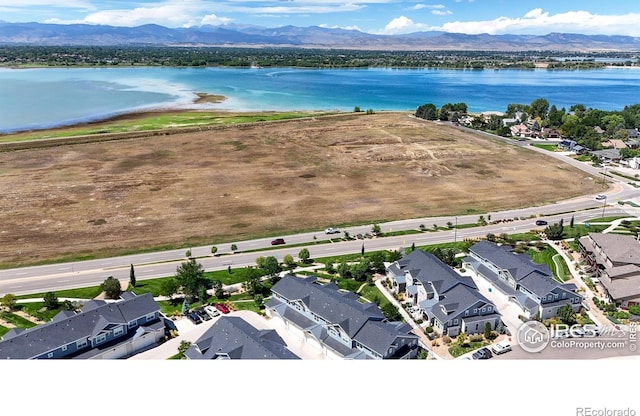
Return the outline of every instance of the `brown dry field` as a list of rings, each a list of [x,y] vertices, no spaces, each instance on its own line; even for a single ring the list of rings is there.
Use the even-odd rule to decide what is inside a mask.
[[[280,123],[230,127],[220,130],[0,153],[0,264],[23,264],[73,255],[111,255],[139,249],[168,245],[181,246],[238,240],[260,235],[277,235],[296,230],[321,229],[327,226],[470,212],[485,212],[543,204],[594,191],[593,184],[582,172],[541,154],[445,126],[415,119],[408,113],[380,113],[373,115],[353,114]]]

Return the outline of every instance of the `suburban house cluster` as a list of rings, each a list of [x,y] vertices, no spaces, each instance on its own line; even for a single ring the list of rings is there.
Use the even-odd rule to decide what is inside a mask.
[[[159,306],[149,293],[138,296],[130,292],[124,292],[119,302],[108,302],[101,300],[92,300],[83,305],[80,312],[60,311],[50,322],[27,329],[13,329],[6,333],[0,342],[0,359],[62,359],[66,358],[87,359],[110,359],[125,358],[157,345],[165,336],[168,324],[160,313]]]
[[[624,308],[640,303],[640,243],[634,236],[606,233],[591,233],[579,239],[579,246],[582,257],[588,266],[588,272],[593,273],[606,292],[609,298],[618,306]]]
[[[502,246],[486,241],[480,241],[472,246],[469,250],[469,255],[463,259],[463,267],[473,270],[477,275],[487,280],[496,288],[507,296],[522,309],[524,317],[528,319],[547,319],[557,316],[558,310],[566,305],[570,305],[574,312],[579,312],[584,298],[576,292],[577,287],[573,284],[562,284],[553,279],[553,274],[546,265],[536,264],[532,262],[530,257],[524,254],[517,254],[512,252],[510,247]]]
[[[498,328],[501,323],[501,317],[494,304],[480,294],[472,278],[463,276],[431,254],[420,250],[415,250],[388,266],[386,275],[391,283],[391,291],[398,294],[402,293],[411,304],[418,308],[430,325],[439,333],[443,335],[456,336],[461,333],[470,334],[483,333],[488,322],[493,331]]]
[[[418,336],[412,333],[411,325],[400,322],[388,322],[377,305],[373,303],[361,303],[357,294],[346,291],[341,291],[335,283],[320,284],[314,276],[303,278],[287,275],[272,287],[272,296],[266,305],[266,315],[274,319],[281,319],[289,332],[321,351],[327,358],[350,359],[404,359],[415,358],[419,349]]]
[[[222,316],[207,331],[190,346],[184,354],[186,358],[191,359],[217,360],[242,359],[300,359],[297,355],[290,351],[284,341],[275,330],[259,330],[240,317]]]

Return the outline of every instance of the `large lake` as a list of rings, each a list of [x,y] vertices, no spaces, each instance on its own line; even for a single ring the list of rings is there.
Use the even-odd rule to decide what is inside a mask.
[[[626,68],[577,71],[516,70],[367,69],[342,69],[324,70],[284,68],[241,69],[225,68],[148,68],[0,69],[0,133],[63,125],[104,118],[131,111],[156,108],[200,108],[245,111],[274,110],[331,110],[352,111],[356,105],[363,110],[414,110],[419,105],[430,102],[438,106],[447,103],[465,102],[471,111],[504,111],[509,103],[529,103],[540,96],[560,108],[579,104],[605,110],[620,110],[626,105],[640,103],[640,69]],[[192,105],[196,92],[224,95],[229,98],[221,104]]]

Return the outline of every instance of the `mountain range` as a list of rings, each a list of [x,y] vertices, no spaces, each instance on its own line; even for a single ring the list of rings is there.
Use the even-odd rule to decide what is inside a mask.
[[[72,45],[95,46],[212,46],[239,47],[278,47],[385,50],[453,50],[514,51],[640,51],[640,38],[627,36],[590,35],[562,33],[552,33],[545,35],[495,35],[483,34],[473,35],[443,32],[418,32],[401,35],[376,35],[358,31],[333,28],[287,26],[275,28],[234,25],[181,28],[169,28],[153,24],[134,27],[124,27],[78,24],[9,23],[0,21],[0,45],[15,45],[68,46]]]

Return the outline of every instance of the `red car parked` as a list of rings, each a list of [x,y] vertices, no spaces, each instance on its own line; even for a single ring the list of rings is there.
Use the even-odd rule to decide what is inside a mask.
[[[214,307],[220,311],[220,312],[224,314],[227,314],[231,311],[224,305],[219,303],[215,303],[217,304],[214,304]]]

